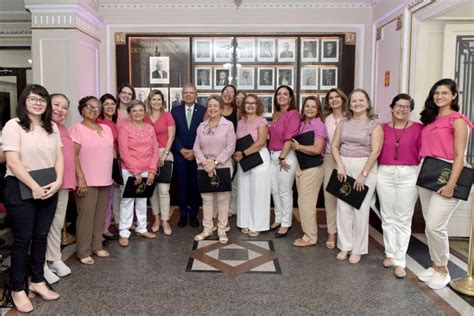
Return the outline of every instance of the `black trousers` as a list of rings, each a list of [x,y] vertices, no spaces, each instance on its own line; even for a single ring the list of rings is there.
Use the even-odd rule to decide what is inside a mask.
[[[48,233],[54,216],[57,204],[57,194],[47,200],[21,199],[17,177],[6,177],[5,198],[8,214],[9,223],[11,227],[13,236],[13,240],[11,262],[11,275],[12,291],[19,291],[25,290],[28,266],[30,267],[31,275],[31,282],[38,283],[44,281],[43,272],[47,240]],[[31,255],[28,258],[28,249]]]
[[[197,181],[197,165],[195,160],[191,161],[186,160],[180,163],[175,160],[175,168],[178,180],[178,189],[179,193],[178,197],[178,201],[180,213],[180,216],[188,217],[196,217],[199,209],[200,199],[200,194],[198,190]]]

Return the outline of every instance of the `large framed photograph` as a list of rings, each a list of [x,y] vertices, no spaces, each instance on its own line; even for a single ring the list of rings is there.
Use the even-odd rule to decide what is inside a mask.
[[[214,89],[223,89],[226,85],[230,84],[230,69],[218,67],[214,67]]]
[[[149,66],[150,72],[150,84],[169,84],[170,80],[169,71],[169,57],[167,56],[165,57],[150,57],[149,60],[150,68]]]
[[[301,68],[301,89],[304,90],[317,90],[318,88],[318,68],[314,66],[308,66]]]
[[[258,73],[257,89],[261,90],[265,90],[274,89],[275,85],[274,84],[274,68],[260,67],[257,69]]]
[[[135,91],[136,97],[137,99],[143,102],[146,102],[149,94],[150,92],[150,88],[142,87],[137,87],[136,89],[135,87]]]
[[[212,60],[212,40],[210,39],[194,39],[194,62],[211,62]]]
[[[197,89],[205,89],[209,90],[212,89],[212,67],[195,67],[195,81]]]
[[[321,61],[324,62],[338,62],[339,60],[339,39],[323,39],[321,40],[322,46],[322,56]]]
[[[321,68],[321,90],[327,90],[338,87],[337,86],[337,67],[323,67],[325,68]]]
[[[231,38],[228,38],[224,39],[215,39],[214,42],[214,62],[231,62],[232,44],[232,40]]]
[[[319,39],[314,38],[312,39],[301,39],[301,61],[304,62],[318,62],[319,58]]]
[[[170,111],[171,109],[172,108],[181,104],[182,102],[182,89],[184,88],[176,87],[172,87],[174,88],[170,88],[170,102],[169,102],[171,106],[168,110]]]
[[[199,94],[197,97],[196,101],[197,103],[202,105],[206,107],[207,105],[207,101],[210,95],[208,94]]]
[[[239,62],[254,62],[255,60],[255,39],[251,38],[252,39],[244,38],[237,38],[237,58]]]
[[[255,86],[254,79],[254,68],[252,67],[242,67],[238,69],[237,83],[238,89],[241,89],[254,90]]]
[[[274,62],[275,60],[275,39],[258,39],[258,62]]]
[[[294,82],[294,68],[290,67],[278,67],[277,70],[277,79],[278,85],[285,85],[289,86],[293,88]]]
[[[264,109],[263,113],[263,117],[270,118],[272,117],[273,111],[273,95],[267,94],[269,95],[261,94],[263,95],[258,95],[263,105],[263,109]]]
[[[296,50],[296,46],[295,39],[278,39],[278,62],[294,62],[295,60]]]

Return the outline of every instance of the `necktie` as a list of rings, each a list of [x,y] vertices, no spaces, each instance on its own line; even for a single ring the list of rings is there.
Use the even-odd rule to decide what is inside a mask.
[[[189,129],[191,124],[192,118],[192,110],[191,108],[187,108],[186,118],[188,129]]]

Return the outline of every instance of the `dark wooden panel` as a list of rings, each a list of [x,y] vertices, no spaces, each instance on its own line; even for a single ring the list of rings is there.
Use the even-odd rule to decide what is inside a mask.
[[[343,49],[342,60],[342,77],[340,81],[341,86],[339,87],[348,95],[354,88],[355,60],[355,51],[356,45],[344,45]]]
[[[117,87],[124,83],[128,83],[129,81],[129,67],[128,50],[128,46],[126,45],[116,45],[116,81]]]

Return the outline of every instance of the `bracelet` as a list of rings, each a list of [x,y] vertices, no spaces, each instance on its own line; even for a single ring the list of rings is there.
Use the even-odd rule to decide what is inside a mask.
[[[279,157],[279,159],[278,157],[279,161],[283,161],[286,159],[283,157]]]

